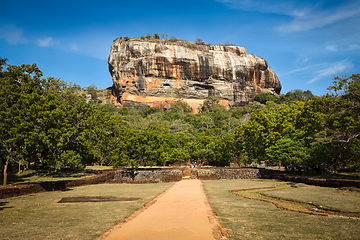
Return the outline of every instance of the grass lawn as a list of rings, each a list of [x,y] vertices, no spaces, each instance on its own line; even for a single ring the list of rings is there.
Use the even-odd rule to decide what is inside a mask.
[[[86,166],[86,170],[94,171],[101,170],[113,170],[113,167],[111,166],[104,166],[96,165],[94,166]]]
[[[360,212],[360,192],[349,191],[345,190],[341,190],[337,188],[322,187],[300,184],[298,188],[267,191],[265,193],[270,196],[278,197],[286,199],[295,200],[305,202],[312,202],[318,205],[329,208],[337,210],[352,212]]]
[[[94,239],[106,231],[116,223],[120,221],[161,193],[174,184],[172,183],[158,183],[156,184],[102,184],[76,187],[67,191],[47,192],[5,199],[0,199],[0,239]],[[69,203],[63,204],[57,203],[62,197],[78,197],[81,196],[103,196],[128,197],[141,198],[136,201],[81,203]]]
[[[230,190],[237,190],[255,188],[271,187],[281,184],[286,184],[286,182],[271,180],[262,180],[206,180],[202,181],[211,205],[218,215],[223,225],[228,231],[230,239],[359,239],[360,233],[360,220],[319,216],[283,210],[270,203],[244,198],[233,194]],[[266,194],[270,193],[276,195],[286,198],[293,198],[296,200],[302,200],[301,197],[305,199],[319,204],[324,204],[332,201],[326,198],[338,199],[330,206],[339,209],[346,208],[341,204],[344,202],[347,207],[353,205],[353,211],[359,207],[360,196],[358,192],[350,192],[320,187],[306,186],[303,187],[283,190],[267,191]],[[291,192],[302,188],[303,192]]]

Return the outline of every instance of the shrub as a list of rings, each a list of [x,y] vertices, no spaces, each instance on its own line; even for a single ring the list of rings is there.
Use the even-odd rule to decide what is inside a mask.
[[[198,38],[197,38],[195,42],[197,44],[204,44],[204,41],[202,39]]]
[[[262,93],[256,96],[254,100],[263,104],[264,104],[268,101],[271,101],[276,103],[280,103],[280,101],[278,97],[273,94],[269,92],[262,92]]]

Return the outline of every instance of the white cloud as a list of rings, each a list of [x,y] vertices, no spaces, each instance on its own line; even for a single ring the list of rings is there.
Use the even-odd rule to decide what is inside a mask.
[[[216,0],[217,2],[221,2],[227,4],[230,8],[239,9],[246,11],[255,11],[265,13],[277,13],[287,15],[295,16],[299,15],[303,15],[306,10],[304,9],[297,8],[293,5],[297,5],[292,1],[272,0],[271,2],[263,0],[244,0],[240,1],[236,0]]]
[[[346,60],[341,61],[333,64],[331,64],[324,68],[319,70],[315,71],[315,75],[317,75],[314,77],[309,81],[306,83],[312,83],[318,81],[323,77],[332,76],[332,77],[353,67],[353,64],[346,59]]]
[[[350,44],[349,46],[349,50],[355,50],[360,49],[360,45],[358,44]]]
[[[341,21],[356,16],[360,15],[360,5],[355,3],[356,4],[350,4],[340,7],[328,10],[318,10],[314,8],[306,14],[302,15],[295,16],[293,21],[290,23],[283,24],[275,28],[275,32],[276,31],[283,33],[288,33],[300,31],[305,31],[321,27]]]
[[[70,43],[69,45],[72,51],[73,50],[79,50],[78,45],[74,43]]]
[[[23,29],[11,24],[7,25],[0,25],[0,39],[4,39],[7,43],[11,45],[15,45],[19,43],[22,44],[24,44],[28,42],[28,40],[23,37]]]
[[[299,57],[295,60],[296,65],[297,64],[303,64],[309,61],[311,59],[308,57],[301,57],[303,56]]]
[[[294,19],[290,22],[282,24],[274,28],[275,31],[282,33],[288,33],[300,31],[305,31],[328,25],[336,22],[354,17],[358,17],[360,13],[360,2],[357,0],[347,0],[336,6],[329,7],[327,1],[317,1],[313,2],[309,1],[289,0],[288,1],[278,0],[274,0],[270,1],[266,0],[215,0],[219,2],[222,2],[232,8],[247,11],[255,11],[265,13],[274,13],[289,16]]]
[[[53,46],[54,45],[58,43],[60,41],[55,40],[51,37],[47,37],[43,39],[37,39],[38,46],[43,47]]]
[[[246,11],[256,11],[264,13],[274,13],[292,16],[301,16],[305,15],[308,11],[307,7],[304,7],[302,2],[293,1],[273,0],[271,2],[266,0],[240,0],[242,1],[236,0],[216,0],[217,2],[221,2],[227,4],[230,8],[239,9]]]
[[[320,68],[326,65],[323,63],[319,63],[321,64],[316,64],[314,65],[310,64],[306,66],[297,68],[290,71],[283,73],[277,75],[279,76],[284,76],[290,74],[301,72],[303,72],[313,69]]]
[[[332,45],[328,45],[325,47],[326,51],[337,52],[338,50],[336,46]]]

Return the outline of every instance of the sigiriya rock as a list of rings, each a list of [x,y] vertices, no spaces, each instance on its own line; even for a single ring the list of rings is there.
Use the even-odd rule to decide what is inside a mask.
[[[128,39],[118,38],[112,43],[110,55],[108,59],[109,69],[113,82],[113,93],[119,103],[124,106],[135,104],[146,104],[152,106],[166,107],[180,98],[196,110],[208,96],[215,96],[221,99],[220,104],[227,107],[245,105],[253,100],[256,95],[262,92],[270,92],[279,96],[281,89],[281,84],[277,76],[268,65],[267,61],[252,54],[247,54],[245,48],[232,45],[212,45],[198,44],[181,41],[175,41],[155,39]]]

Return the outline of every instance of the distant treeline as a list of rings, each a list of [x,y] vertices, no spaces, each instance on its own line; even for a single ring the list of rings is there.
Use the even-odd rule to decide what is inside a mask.
[[[82,95],[83,91],[79,86],[68,84],[57,78],[42,78],[42,73],[35,64],[18,66],[6,65],[6,59],[1,59],[0,80],[0,167],[4,174],[5,184],[8,169],[32,165],[54,170],[67,166],[83,167],[96,163],[104,165],[137,167],[142,166],[167,165],[176,162],[196,161],[217,166],[226,166],[233,162],[244,164],[265,162],[271,165],[281,164],[289,169],[310,169],[335,171],[340,168],[349,168],[358,169],[360,165],[360,102],[360,73],[347,77],[335,77],[333,84],[327,89],[331,92],[323,96],[314,96],[310,91],[294,90],[278,97],[269,93],[263,93],[257,96],[255,102],[243,107],[233,107],[229,110],[218,104],[219,98],[210,97],[203,103],[198,114],[193,114],[192,108],[180,98],[167,109],[138,105],[128,108],[117,108],[111,104],[100,104],[96,97],[96,86],[90,86],[87,90],[92,100],[87,103]]]

